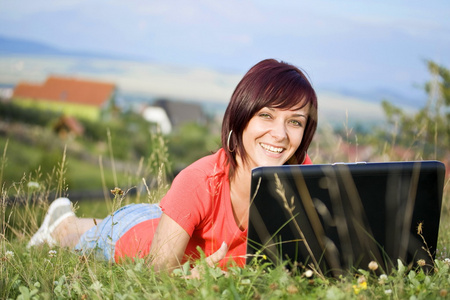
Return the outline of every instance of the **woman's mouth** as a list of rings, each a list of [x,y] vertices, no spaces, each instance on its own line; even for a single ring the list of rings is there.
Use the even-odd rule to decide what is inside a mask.
[[[260,142],[260,146],[267,151],[274,153],[280,153],[284,151],[284,148],[276,147],[275,147],[261,143]]]

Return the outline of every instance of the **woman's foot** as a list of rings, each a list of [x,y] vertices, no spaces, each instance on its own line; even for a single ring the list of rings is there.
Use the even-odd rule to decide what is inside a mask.
[[[53,246],[57,244],[56,240],[51,235],[57,226],[65,219],[71,216],[76,216],[72,210],[72,205],[71,201],[67,198],[59,198],[53,201],[49,207],[43,222],[38,230],[31,238],[27,246],[28,249],[33,246],[37,246],[46,243],[50,246]]]

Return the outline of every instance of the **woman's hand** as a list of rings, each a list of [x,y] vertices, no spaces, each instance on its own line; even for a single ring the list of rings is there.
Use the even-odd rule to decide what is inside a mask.
[[[223,242],[220,248],[214,253],[209,256],[205,259],[206,262],[209,267],[214,267],[218,262],[224,258],[225,258],[227,251],[228,253],[228,248],[227,243]],[[187,276],[185,276],[185,278],[192,279],[201,279],[201,278],[205,272],[204,268],[203,270],[203,265],[198,265],[191,270],[191,274]]]

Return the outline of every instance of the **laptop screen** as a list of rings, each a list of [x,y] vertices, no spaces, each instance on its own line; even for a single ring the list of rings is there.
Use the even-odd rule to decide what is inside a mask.
[[[431,266],[435,255],[439,226],[445,168],[442,163],[435,161],[422,161],[420,162],[401,162],[319,165],[291,165],[272,167],[261,167],[253,169],[252,178],[247,250],[247,264],[251,264],[254,259],[268,259],[275,264],[285,263],[288,268],[302,265],[317,269],[324,273],[337,276],[343,272],[360,268],[366,269],[369,261],[376,261],[386,272],[400,260],[405,264],[415,263],[422,258]]]

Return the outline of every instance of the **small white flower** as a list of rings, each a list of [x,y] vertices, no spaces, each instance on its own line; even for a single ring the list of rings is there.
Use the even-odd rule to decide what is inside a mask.
[[[368,264],[368,268],[373,271],[374,271],[378,269],[378,265],[377,262],[373,261],[372,261]]]
[[[380,280],[387,280],[388,278],[389,277],[385,274],[381,274],[379,277]]]
[[[95,281],[90,287],[90,289],[92,289],[96,291],[100,291],[102,287],[102,285],[99,281]]]
[[[384,284],[388,279],[388,276],[386,274],[382,274],[379,276],[379,280],[378,280],[380,284]]]
[[[57,251],[55,250],[50,250],[48,253],[49,257],[56,257]]]
[[[307,269],[304,273],[304,276],[308,278],[312,277],[314,273],[313,272],[313,271],[308,269],[308,271]]]
[[[12,259],[14,256],[14,252],[9,250],[5,252],[5,257],[8,259]]]
[[[40,186],[38,182],[30,181],[31,182],[28,182],[27,186],[29,187],[27,188],[34,189],[38,189]]]
[[[392,294],[392,290],[390,289],[388,289],[383,292],[386,294]]]
[[[444,261],[444,263],[449,264],[450,264],[450,258],[445,258]]]

